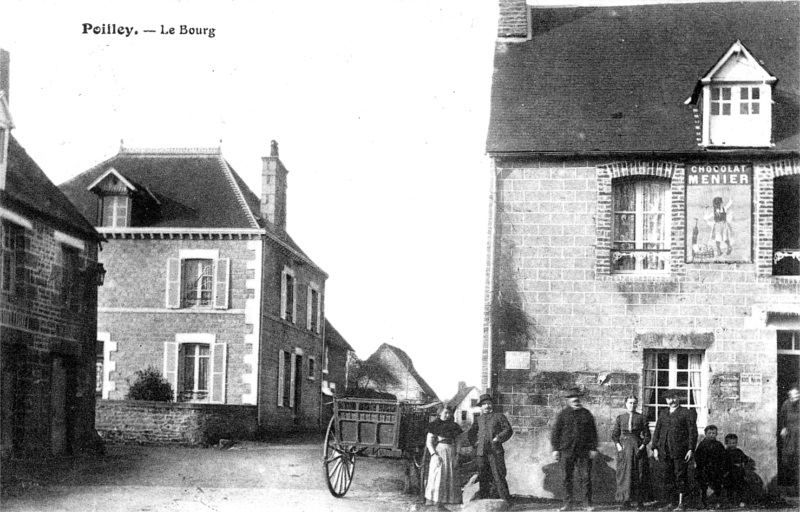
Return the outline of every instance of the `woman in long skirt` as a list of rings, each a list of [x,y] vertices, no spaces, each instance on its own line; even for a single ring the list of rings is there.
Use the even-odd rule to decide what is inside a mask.
[[[458,451],[457,447],[458,437],[463,431],[453,420],[453,408],[449,405],[443,405],[439,412],[439,416],[429,424],[427,433],[426,446],[431,457],[425,493],[425,499],[443,509],[445,504],[461,504],[461,490],[458,484],[457,461]]]
[[[629,509],[632,501],[637,501],[637,510],[643,510],[645,501],[649,498],[649,466],[646,445],[650,443],[651,436],[647,420],[636,411],[638,401],[635,396],[627,396],[625,402],[627,412],[617,416],[611,436],[617,448],[616,482],[617,480],[616,495],[617,501],[622,502],[622,510]]]

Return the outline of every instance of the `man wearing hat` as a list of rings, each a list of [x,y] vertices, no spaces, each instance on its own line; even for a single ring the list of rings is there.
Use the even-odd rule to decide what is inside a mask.
[[[687,392],[673,389],[666,392],[665,397],[670,413],[660,413],[656,425],[652,440],[653,455],[656,460],[666,465],[664,474],[666,487],[669,494],[670,502],[660,509],[681,511],[687,509],[685,500],[689,491],[687,479],[688,466],[696,446],[698,437],[695,412],[691,409],[681,407],[681,401]]]
[[[513,432],[510,424],[506,417],[501,413],[493,411],[493,401],[490,395],[484,394],[478,399],[482,414],[475,419],[468,433],[469,442],[476,448],[476,460],[478,468],[479,491],[477,495],[478,499],[488,498],[492,493],[493,486],[500,498],[510,504],[510,495],[506,479],[506,470],[503,443],[511,437]]]
[[[562,511],[570,510],[573,504],[573,479],[576,468],[578,471],[578,477],[584,488],[584,502],[585,510],[592,511],[592,487],[591,478],[592,460],[596,457],[598,440],[595,422],[592,414],[581,403],[582,394],[579,388],[572,388],[565,394],[569,404],[558,415],[551,433],[551,443],[553,450],[553,455],[556,460],[563,462],[565,496]]]

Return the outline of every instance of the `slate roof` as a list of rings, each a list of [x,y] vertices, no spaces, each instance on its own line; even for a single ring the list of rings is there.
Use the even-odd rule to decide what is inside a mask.
[[[434,399],[438,400],[438,397],[434,391],[422,377],[417,372],[410,357],[402,350],[385,342],[369,357],[370,360],[379,357],[380,352],[388,351],[394,354],[413,378],[414,378],[425,393],[425,394]]]
[[[56,225],[61,229],[94,241],[99,241],[103,239],[92,226],[70,202],[64,194],[44,173],[38,165],[27,153],[12,134],[9,139],[8,150],[8,162],[6,180],[6,187],[2,194],[3,202],[42,216],[48,219],[52,225]]]
[[[532,8],[532,39],[524,42],[498,42],[496,46],[487,152],[494,154],[532,152],[574,154],[621,152],[665,152],[694,153],[705,151],[698,144],[692,105],[684,104],[702,77],[738,39],[778,81],[773,91],[773,151],[796,150],[800,147],[798,120],[800,109],[800,52],[800,3],[793,1],[643,5],[622,7]]]
[[[344,350],[350,351],[354,351],[352,347],[349,344],[334,327],[326,318],[325,323],[325,342],[327,346],[334,347]]]
[[[160,203],[161,216],[146,227],[155,228],[258,228],[257,219],[260,209],[260,201],[224,159],[218,149],[134,150],[122,149],[117,155],[59,186],[86,218],[92,220],[97,219],[98,202],[97,195],[86,188],[112,167],[135,184],[146,187]]]
[[[266,228],[274,237],[314,265],[288,233],[274,229],[260,214],[260,199],[247,185],[223,157],[219,148],[136,149],[123,147],[118,154],[60,185],[60,189],[87,219],[96,223],[98,206],[97,195],[86,188],[112,167],[136,186],[145,187],[149,193],[159,201],[161,213],[158,219],[144,227],[156,230],[162,228],[204,229],[211,228],[248,229]]]

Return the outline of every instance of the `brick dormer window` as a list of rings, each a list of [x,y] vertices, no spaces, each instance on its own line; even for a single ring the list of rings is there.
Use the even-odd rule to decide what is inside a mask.
[[[766,71],[761,64],[744,46],[741,42],[737,41],[700,81],[698,91],[700,95],[694,98],[700,104],[702,115],[702,145],[708,147],[767,147],[771,146],[772,108],[772,85],[778,80]]]

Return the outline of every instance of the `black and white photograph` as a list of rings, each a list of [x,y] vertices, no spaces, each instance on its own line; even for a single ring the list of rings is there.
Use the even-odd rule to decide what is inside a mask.
[[[797,510],[800,491],[800,1],[794,0],[162,0],[7,0],[0,7],[0,509],[11,511],[426,511]]]

